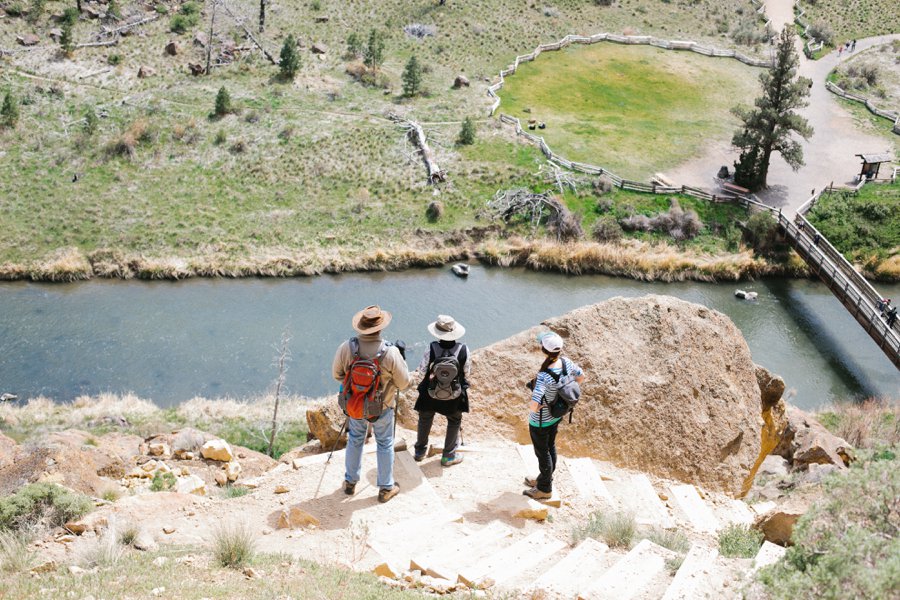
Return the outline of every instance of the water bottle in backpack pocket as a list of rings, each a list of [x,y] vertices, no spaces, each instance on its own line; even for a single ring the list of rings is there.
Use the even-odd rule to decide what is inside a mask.
[[[387,345],[383,343],[374,357],[364,358],[359,355],[359,340],[355,337],[350,339],[349,346],[354,358],[345,375],[338,398],[339,406],[346,415],[354,419],[365,419],[371,421],[377,420],[383,414],[383,396],[381,386],[381,361],[387,349]]]
[[[446,401],[458,399],[462,395],[461,371],[459,356],[463,344],[455,344],[453,348],[442,348],[438,342],[432,342],[431,347],[431,362],[427,376],[428,380],[427,391],[430,398],[441,401]]]

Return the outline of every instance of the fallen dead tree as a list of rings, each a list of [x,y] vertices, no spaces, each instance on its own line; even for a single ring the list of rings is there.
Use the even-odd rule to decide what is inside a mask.
[[[570,241],[578,239],[584,235],[580,219],[574,214],[556,197],[547,192],[541,193],[535,193],[525,188],[518,188],[506,190],[499,190],[488,203],[487,208],[495,218],[500,218],[507,222],[517,217],[524,217],[530,221],[533,230],[544,220],[549,230],[556,234],[558,241]]]
[[[435,184],[446,181],[446,172],[439,167],[435,161],[433,153],[427,143],[427,138],[423,129],[417,122],[409,120],[392,113],[387,117],[406,132],[408,137],[417,148],[427,168],[429,183]]]

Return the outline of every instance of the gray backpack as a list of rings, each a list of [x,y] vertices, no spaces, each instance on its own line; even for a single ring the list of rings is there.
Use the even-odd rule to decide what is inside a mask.
[[[452,349],[442,348],[438,342],[432,342],[430,349],[431,355],[431,363],[427,375],[428,381],[427,388],[428,396],[434,400],[447,401],[458,399],[462,395],[461,368],[459,361],[459,355],[463,344],[455,344]]]

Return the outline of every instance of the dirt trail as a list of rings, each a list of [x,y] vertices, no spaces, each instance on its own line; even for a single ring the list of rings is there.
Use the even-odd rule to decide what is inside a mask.
[[[855,53],[839,53],[834,51],[818,60],[809,60],[800,52],[800,74],[813,80],[808,106],[800,112],[814,129],[814,135],[807,141],[801,140],[806,165],[795,173],[778,154],[773,156],[768,178],[770,188],[757,194],[764,202],[792,213],[811,195],[811,191],[833,183],[838,184],[851,183],[859,168],[860,161],[855,154],[894,151],[899,145],[860,127],[853,115],[840,104],[837,97],[824,87],[828,75],[837,65],[865,49],[899,39],[900,33],[858,40]],[[687,185],[712,186],[715,173],[722,164],[731,167],[739,154],[726,142],[712,143],[704,156],[690,161],[666,173],[671,179]],[[793,2],[789,0],[766,0],[766,11],[776,31],[793,22]],[[753,99],[746,98],[741,101],[749,105]]]

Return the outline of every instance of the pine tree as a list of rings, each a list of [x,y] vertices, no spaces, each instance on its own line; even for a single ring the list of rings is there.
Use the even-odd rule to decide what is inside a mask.
[[[17,124],[19,119],[19,107],[18,102],[11,90],[8,90],[5,95],[2,106],[0,109],[0,115],[3,125],[10,128],[14,128]]]
[[[374,71],[377,71],[384,59],[384,49],[385,45],[383,35],[373,28],[369,35],[367,44],[364,53],[364,64]]]
[[[806,106],[811,81],[806,78],[797,76],[798,56],[794,46],[794,35],[792,27],[788,26],[781,33],[773,65],[759,77],[764,93],[754,101],[755,109],[736,107],[733,112],[742,120],[743,128],[735,132],[732,144],[741,150],[740,159],[735,164],[735,182],[754,191],[766,187],[771,154],[776,150],[795,171],[804,164],[802,146],[790,136],[794,131],[806,140],[814,133],[806,119],[797,114],[794,110]]]
[[[476,137],[476,127],[474,122],[470,117],[466,117],[463,122],[458,139],[458,143],[461,145],[469,145],[474,144]]]
[[[79,17],[79,12],[74,8],[65,8],[62,16],[60,41],[60,45],[64,53],[69,56],[73,53],[75,48],[73,30],[76,23]]]
[[[231,98],[225,87],[223,85],[218,92],[215,101],[215,116],[222,117],[232,112]]]
[[[283,45],[280,54],[280,74],[282,78],[289,81],[294,79],[300,68],[300,57],[297,51],[297,42],[292,34],[288,36]]]
[[[89,137],[94,135],[99,127],[99,119],[92,105],[87,105],[85,109],[85,121],[83,129],[85,135]]]
[[[422,74],[422,68],[415,56],[412,56],[407,63],[402,75],[403,87],[403,94],[407,97],[413,97],[419,94],[420,90]]]

